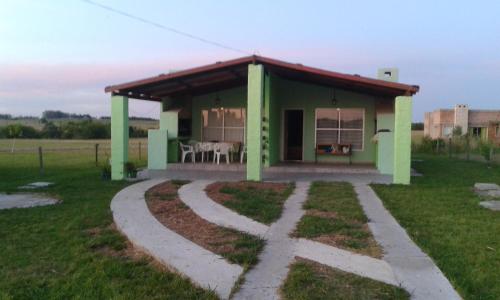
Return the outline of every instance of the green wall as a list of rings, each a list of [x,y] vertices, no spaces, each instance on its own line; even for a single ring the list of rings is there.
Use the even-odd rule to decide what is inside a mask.
[[[393,161],[394,149],[394,128],[395,118],[394,113],[382,113],[377,115],[377,126],[380,131],[380,129],[391,130],[388,132],[379,132],[378,135],[377,167],[381,174],[393,174],[393,167],[394,159]]]
[[[280,143],[279,154],[281,159],[283,139],[283,128],[282,116],[285,109],[304,109],[304,142],[303,157],[304,161],[311,162],[315,160],[315,108],[365,108],[364,141],[364,147],[363,151],[354,151],[352,161],[360,163],[374,163],[375,153],[375,145],[372,141],[375,131],[375,99],[368,95],[360,94],[342,90],[336,89],[337,106],[332,105],[331,101],[332,93],[332,89],[326,87],[288,80],[276,77],[273,83],[276,89],[276,94],[274,99],[277,99],[277,108],[279,116],[279,124]],[[318,161],[323,162],[345,162],[349,159],[345,157],[337,157],[329,155],[318,156]]]

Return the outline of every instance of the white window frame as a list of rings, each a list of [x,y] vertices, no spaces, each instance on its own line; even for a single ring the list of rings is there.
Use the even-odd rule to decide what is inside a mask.
[[[245,143],[246,139],[246,121],[247,117],[246,113],[246,108],[244,107],[213,107],[211,108],[203,108],[202,107],[200,116],[201,120],[201,140],[202,142],[206,142],[204,139],[204,130],[205,128],[203,122],[203,112],[205,111],[209,111],[215,109],[221,110],[224,111],[226,109],[236,109],[243,110],[243,114],[241,115],[244,115],[243,122],[243,127],[237,126],[225,126],[225,114],[223,111],[222,115],[222,126],[218,126],[208,127],[207,128],[215,129],[219,129],[222,130],[222,140],[219,142],[226,142],[225,139],[225,129],[243,129],[243,139],[242,143]]]
[[[349,107],[339,108],[341,107],[335,108],[327,107],[315,108],[315,116],[314,120],[315,124],[314,141],[315,148],[317,144],[317,130],[330,131],[338,131],[337,144],[340,144],[341,131],[361,131],[362,133],[361,149],[356,149],[352,148],[352,152],[360,152],[364,151],[365,139],[365,130],[366,112],[365,108]],[[341,122],[341,114],[342,110],[358,110],[362,111],[363,120],[362,129],[345,128],[343,130],[340,126]],[[323,110],[321,109],[335,110],[339,112],[338,119],[338,128],[317,128],[317,118],[318,110]]]

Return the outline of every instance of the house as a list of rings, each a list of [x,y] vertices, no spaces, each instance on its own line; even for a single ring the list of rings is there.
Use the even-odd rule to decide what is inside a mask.
[[[460,127],[463,134],[468,133],[469,135],[493,142],[494,143],[500,145],[500,110],[471,110],[467,105],[459,104],[461,105],[456,105],[454,109],[441,109],[425,113],[424,128],[424,135],[431,137],[432,139],[445,138],[449,137],[452,135],[454,128]]]
[[[128,98],[161,102],[160,129],[148,131],[148,169],[166,169],[170,163],[178,161],[179,141],[195,140],[200,141],[239,142],[247,152],[246,176],[247,180],[262,180],[262,169],[287,161],[330,163],[333,169],[337,163],[369,164],[377,167],[380,173],[393,175],[393,183],[410,184],[412,96],[420,90],[418,86],[399,83],[397,69],[380,69],[378,79],[334,72],[259,56],[250,56],[106,87],[104,92],[111,93],[112,121],[112,178],[118,180],[124,177],[124,164],[127,160],[128,146]],[[343,151],[338,152],[339,144]]]

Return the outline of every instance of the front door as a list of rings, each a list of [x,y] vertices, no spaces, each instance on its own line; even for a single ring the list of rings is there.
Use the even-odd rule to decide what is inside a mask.
[[[285,110],[284,115],[284,159],[288,161],[299,161],[303,159],[303,110]]]

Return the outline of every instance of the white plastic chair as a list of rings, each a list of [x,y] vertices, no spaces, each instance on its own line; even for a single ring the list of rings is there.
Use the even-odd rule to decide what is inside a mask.
[[[180,146],[182,153],[182,163],[186,162],[185,161],[186,156],[191,153],[192,163],[195,163],[195,158],[194,147],[191,145],[187,145],[180,142]]]
[[[229,164],[230,162],[230,156],[229,154],[232,148],[232,145],[227,143],[218,143],[214,144],[214,158],[213,162],[219,164],[221,155],[225,155],[226,159],[226,163]]]
[[[240,164],[243,164],[244,157],[247,151],[246,145],[242,145],[242,148],[240,152]]]

